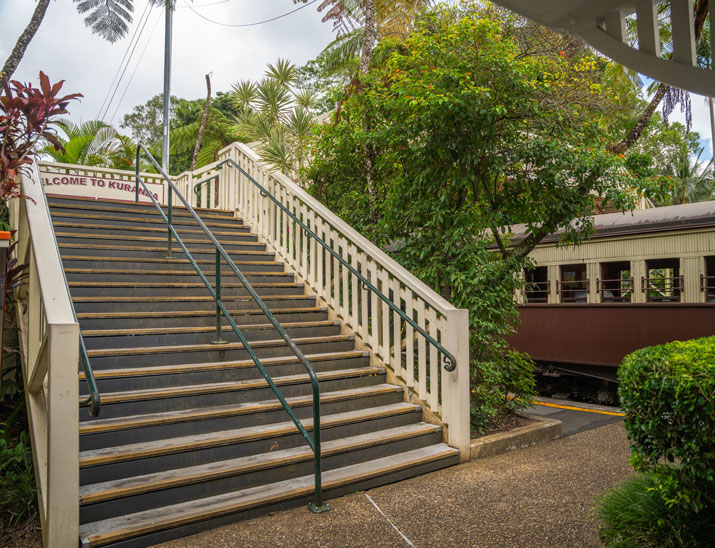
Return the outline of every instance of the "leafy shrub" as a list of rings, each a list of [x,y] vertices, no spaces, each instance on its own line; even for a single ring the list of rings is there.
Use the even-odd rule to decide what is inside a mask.
[[[694,511],[699,511],[706,502],[703,498],[710,490],[706,487],[715,483],[715,336],[641,349],[625,357],[618,373],[621,378],[619,396],[626,415],[625,426],[633,448],[632,462],[638,472],[653,469],[663,462],[678,463],[673,467],[660,468],[657,488],[670,505],[683,504],[691,506]]]
[[[9,526],[13,526],[30,517],[36,512],[37,504],[37,498],[31,446],[28,432],[22,428],[15,436],[17,428],[16,418],[24,408],[23,404],[18,404],[2,426],[0,433],[0,529]]]
[[[609,547],[696,547],[715,546],[715,337],[699,339],[645,348],[626,356],[619,370],[620,381],[619,396],[626,415],[625,425],[632,447],[631,461],[639,475],[607,493],[599,502],[598,512],[605,525],[601,536]]]
[[[596,506],[597,515],[605,525],[600,532],[601,538],[606,546],[613,548],[631,548],[652,547],[665,548],[688,547],[709,547],[715,545],[715,528],[711,519],[703,519],[703,515],[696,514],[687,508],[669,506],[658,492],[658,474],[644,473],[630,478],[601,497]],[[710,508],[709,512],[715,512],[715,508]]]
[[[501,414],[514,412],[523,405],[522,401],[530,401],[535,395],[535,378],[533,372],[533,362],[527,355],[512,351],[504,354],[498,362],[480,362],[472,364],[472,374],[470,408],[470,421],[472,430],[478,433],[484,433],[489,427]]]

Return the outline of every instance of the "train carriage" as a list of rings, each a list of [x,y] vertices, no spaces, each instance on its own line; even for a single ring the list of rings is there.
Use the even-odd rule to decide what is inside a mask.
[[[518,296],[522,322],[511,342],[518,350],[526,352],[536,361],[542,374],[553,380],[554,390],[584,385],[565,380],[572,375],[594,379],[591,384],[601,401],[613,400],[617,368],[625,354],[639,348],[676,340],[685,340],[715,334],[715,201],[632,211],[632,213],[612,213],[594,216],[595,232],[579,246],[558,245],[560,234],[555,234],[545,239],[530,255],[537,267],[524,273],[525,283]],[[514,242],[524,236],[524,227],[515,227]]]

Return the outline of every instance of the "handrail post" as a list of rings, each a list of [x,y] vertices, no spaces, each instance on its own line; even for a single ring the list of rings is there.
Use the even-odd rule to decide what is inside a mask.
[[[173,190],[170,184],[168,190],[168,231],[167,229],[168,247],[167,258],[173,258],[172,249],[172,206]]]
[[[313,436],[315,491],[315,500],[308,505],[308,509],[312,512],[317,514],[325,512],[330,510],[330,506],[322,500],[322,479],[321,450],[320,415],[320,406],[319,389],[317,379],[313,379],[313,421],[314,431]]]
[[[221,310],[220,306],[221,298],[221,263],[219,250],[217,248],[215,255],[215,281],[216,303],[216,337],[212,344],[223,344],[228,342],[222,339]]]

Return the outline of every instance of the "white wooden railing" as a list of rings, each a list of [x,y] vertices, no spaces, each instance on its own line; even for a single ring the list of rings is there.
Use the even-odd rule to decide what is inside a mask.
[[[19,242],[15,250],[19,264],[28,264],[29,282],[16,291],[24,381],[37,484],[44,547],[76,547],[78,543],[79,505],[79,440],[78,431],[79,409],[78,369],[79,349],[79,326],[75,321],[68,293],[37,166],[33,166],[32,174],[20,177],[24,198],[10,200],[11,225]]]
[[[184,173],[176,179],[177,187],[194,206],[235,211],[280,259],[284,261],[356,335],[390,371],[392,379],[404,383],[412,400],[418,399],[426,410],[425,420],[436,419],[444,424],[448,443],[458,448],[465,459],[469,459],[469,340],[468,311],[455,308],[287,177],[269,170],[261,164],[253,150],[243,144],[234,143],[220,152],[218,161],[192,173]],[[243,174],[229,164],[220,165],[229,158],[235,162],[381,292],[387,296],[425,331],[457,359],[456,371],[446,371],[437,349],[375,294],[367,289],[353,273],[296,225],[288,215]],[[209,182],[201,185],[201,196],[198,200],[193,189],[196,182],[211,178]]]

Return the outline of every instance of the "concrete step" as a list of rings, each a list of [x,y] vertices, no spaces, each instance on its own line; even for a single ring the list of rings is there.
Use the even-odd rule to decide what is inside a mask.
[[[203,281],[155,282],[136,282],[73,281],[69,283],[71,293],[74,298],[87,296],[96,298],[103,297],[113,298],[132,297],[174,297],[178,298],[194,296],[209,296],[210,292]],[[256,282],[251,284],[255,292],[259,295],[295,295],[304,296],[305,291],[303,284],[291,283],[270,282]],[[221,279],[221,294],[222,298],[233,296],[250,296],[249,292],[235,274]]]
[[[84,253],[73,254],[63,252],[62,256],[64,268],[83,268],[87,269],[108,268],[122,268],[128,271],[145,270],[163,270],[170,269],[180,271],[188,271],[195,273],[194,267],[186,257],[175,254],[174,258],[158,257],[151,258],[143,257],[116,257],[105,254],[95,256]],[[268,271],[283,272],[284,268],[282,263],[274,261],[268,258],[252,259],[244,261],[234,260],[234,262],[241,271],[245,273],[256,271]],[[215,268],[215,255],[210,259],[194,259],[200,269],[207,274],[213,273]]]
[[[59,221],[66,222],[82,222],[101,223],[106,226],[125,227],[158,226],[167,229],[167,222],[158,215],[150,215],[104,212],[91,212],[75,214],[69,211],[56,209],[51,211],[53,222]],[[240,220],[228,219],[205,219],[204,224],[211,230],[230,230],[245,227]],[[177,230],[190,229],[201,229],[194,218],[186,216],[179,216],[172,220],[172,224]]]
[[[156,207],[153,203],[141,202],[137,203],[124,201],[97,199],[83,197],[63,196],[48,196],[49,207],[66,208],[76,207],[93,209],[96,208],[113,208],[119,211],[128,211],[142,213],[156,213]],[[201,216],[208,215],[218,215],[224,217],[234,217],[233,211],[226,210],[201,208],[197,207],[193,209]],[[179,215],[187,215],[188,211],[181,205],[174,205],[174,211]],[[167,206],[163,206],[162,209],[166,214]]]
[[[137,245],[104,243],[71,243],[59,242],[58,246],[62,255],[81,255],[98,256],[126,257],[134,259],[151,258],[162,259],[167,258],[167,245]],[[240,261],[259,260],[266,261],[273,260],[275,254],[258,248],[249,250],[226,250],[233,261]],[[215,265],[215,249],[211,249],[188,245],[187,248],[195,260],[213,260]],[[176,244],[172,251],[173,255],[178,258],[186,258],[180,247]]]
[[[243,456],[302,445],[306,441],[277,399],[267,401],[211,407],[198,410],[187,410],[98,420],[80,423],[80,476],[82,485],[220,460],[238,455]],[[375,385],[321,394],[321,436],[327,440],[421,421],[421,407],[401,401],[402,390],[392,385]],[[312,430],[312,412],[313,394],[285,399],[307,431]]]
[[[201,406],[116,416],[106,416],[99,422],[87,416],[82,422],[80,442],[81,450],[92,450],[142,442],[155,442],[159,440],[270,424],[289,420],[288,415],[273,392],[264,391],[253,395],[257,397],[262,394],[268,399],[261,401],[242,401],[226,398]],[[321,373],[325,381],[321,387],[321,415],[366,409],[402,402],[402,390],[392,385],[366,382],[362,379],[354,384],[329,381],[330,376],[348,378],[344,372],[331,371]],[[312,417],[313,390],[286,390],[284,395],[296,416],[302,419]],[[384,380],[384,377],[374,377],[374,381]]]
[[[116,234],[98,234],[90,232],[72,232],[63,230],[56,232],[57,241],[63,244],[85,243],[94,244],[105,244],[112,246],[127,244],[134,246],[158,246],[165,250],[167,246],[167,234],[161,236],[157,235],[147,236]],[[258,242],[256,237],[248,235],[233,241],[223,239],[221,243],[227,252],[249,250],[265,250],[265,244]],[[215,251],[216,247],[208,237],[193,236],[185,237],[180,235],[184,244],[188,248],[203,251]],[[172,245],[178,249],[178,240],[172,236]]]
[[[81,330],[106,329],[132,329],[174,327],[215,327],[216,319],[214,309],[204,311],[158,311],[140,312],[86,313],[78,314]],[[288,323],[302,321],[310,322],[317,321],[324,321],[328,319],[327,307],[298,307],[296,308],[274,308],[270,311],[278,321]],[[238,325],[252,325],[268,322],[267,316],[258,308],[237,310],[229,308],[229,312]],[[227,319],[222,315],[221,319],[223,327],[229,325]]]
[[[107,419],[146,414],[163,413],[217,406],[256,402],[274,398],[275,394],[264,379],[250,379],[194,385],[166,387],[116,392],[102,392],[101,397],[101,415]],[[321,390],[328,392],[358,388],[383,383],[385,379],[385,369],[367,367],[354,369],[324,372],[318,374]],[[283,397],[297,397],[313,393],[307,372],[273,379]]]
[[[65,272],[69,282],[104,282],[145,283],[149,282],[158,283],[182,283],[187,282],[200,283],[201,279],[194,269],[190,270],[182,270],[170,269],[166,270],[154,269],[148,269],[126,270],[114,268],[86,268],[66,267]],[[290,273],[275,271],[243,272],[239,265],[240,270],[251,284],[261,282],[290,283],[295,281],[294,275]],[[232,282],[237,279],[236,275],[233,270],[222,264],[221,273],[222,281]],[[215,283],[215,269],[205,268],[204,276],[213,284]]]
[[[202,344],[209,344],[219,340],[229,343],[241,342],[232,327],[222,327],[221,338],[217,339],[215,326],[213,327],[188,327],[141,329],[89,330],[82,332],[87,349],[118,348],[133,348],[151,346],[160,346]],[[320,337],[339,335],[341,330],[340,323],[330,320],[315,322],[295,322],[283,324],[283,328],[291,338]],[[272,323],[239,326],[239,331],[249,343],[256,341],[274,340],[281,337]]]
[[[83,545],[95,547],[135,539],[138,546],[144,546],[231,522],[240,520],[245,512],[257,508],[266,510],[297,502],[313,495],[313,476],[309,475],[267,485],[250,488],[127,515],[116,518],[85,524],[80,527],[80,535]],[[458,451],[444,444],[437,444],[399,454],[375,459],[327,471],[323,475],[323,487],[327,497],[344,494],[346,489],[353,491],[395,481],[458,463]]]
[[[246,360],[251,357],[242,343],[230,343],[218,345],[209,343],[181,346],[164,346],[133,348],[96,349],[87,351],[94,370],[115,369],[119,367],[138,367],[172,365],[178,363],[197,363]],[[297,338],[292,340],[305,355],[323,352],[340,352],[354,349],[354,335],[336,335],[323,337]],[[292,353],[283,339],[250,342],[251,347],[259,358],[290,356]]]
[[[120,235],[131,241],[135,235],[162,237],[166,238],[168,231],[167,226],[153,225],[149,226],[145,224],[140,226],[108,226],[100,221],[91,222],[65,221],[54,221],[54,225],[56,232],[85,232],[89,234],[101,234]],[[257,237],[250,232],[249,228],[236,222],[236,228],[211,230],[215,237],[220,241],[256,241]],[[205,232],[199,228],[175,228],[182,238],[206,238]]]
[[[101,393],[119,391],[194,385],[209,383],[258,379],[263,377],[252,359],[240,361],[186,364],[153,367],[112,369],[95,372],[95,378]],[[305,356],[316,372],[323,372],[344,369],[369,367],[370,363],[369,352],[353,350],[341,352],[314,354]],[[304,367],[295,356],[262,359],[261,363],[273,378],[304,373]],[[86,383],[80,382],[80,393],[85,396],[88,392]],[[79,374],[80,381],[86,379],[82,369]]]
[[[81,511],[81,522],[86,523],[165,506],[169,500],[173,504],[290,479],[313,473],[313,450],[305,443],[301,446],[277,450],[264,454],[237,457],[231,459],[104,482],[83,486],[80,491]],[[441,443],[441,427],[425,423],[416,423],[328,441],[322,444],[322,469],[324,473],[330,470],[425,447]]]
[[[203,295],[175,297],[167,296],[124,296],[120,297],[94,296],[76,296],[73,300],[77,313],[87,313],[96,312],[109,313],[122,312],[211,311],[215,313],[216,302],[206,289]],[[315,297],[303,295],[283,295],[267,294],[261,291],[257,291],[261,299],[269,309],[282,308],[310,307],[315,306]],[[232,310],[253,310],[257,306],[252,296],[222,296],[222,301],[226,308]]]
[[[160,218],[160,214],[154,204],[101,201],[75,200],[52,197],[47,200],[52,213],[66,213],[74,215],[85,214],[104,214],[117,215],[124,214]],[[204,208],[200,210],[194,209],[203,221],[210,220],[233,221],[238,220],[231,212]],[[172,206],[172,218],[193,218],[189,210],[183,207]],[[163,205],[162,210],[164,214],[168,216],[168,207]]]

